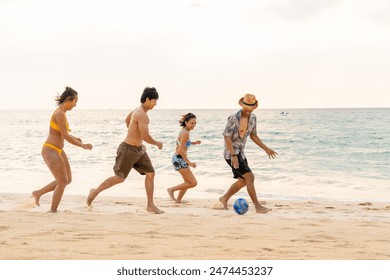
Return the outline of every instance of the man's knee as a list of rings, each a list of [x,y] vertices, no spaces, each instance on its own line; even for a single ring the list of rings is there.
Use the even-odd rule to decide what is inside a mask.
[[[68,184],[68,179],[65,175],[65,177],[59,178],[56,179],[57,187],[65,188]]]
[[[146,179],[153,180],[155,176],[155,172],[147,172],[149,173],[145,173]]]
[[[118,176],[115,176],[114,179],[116,184],[122,183],[126,180],[125,179]]]
[[[251,184],[251,183],[253,184],[255,179],[254,174],[252,172],[248,172],[248,173],[243,174],[244,180],[245,178],[245,183],[247,184]]]

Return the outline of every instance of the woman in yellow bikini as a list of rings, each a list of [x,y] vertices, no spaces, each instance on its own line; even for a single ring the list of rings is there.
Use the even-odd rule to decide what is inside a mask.
[[[58,107],[51,117],[49,135],[42,148],[42,155],[45,162],[53,175],[55,180],[39,190],[33,191],[32,194],[35,200],[35,202],[39,207],[39,201],[41,196],[54,190],[50,212],[56,213],[65,188],[72,180],[71,170],[67,156],[63,149],[65,140],[74,145],[90,150],[92,149],[92,144],[83,144],[80,138],[75,137],[69,134],[70,131],[66,116],[66,112],[71,110],[76,106],[78,99],[78,93],[73,89],[67,86],[66,89],[56,100]]]

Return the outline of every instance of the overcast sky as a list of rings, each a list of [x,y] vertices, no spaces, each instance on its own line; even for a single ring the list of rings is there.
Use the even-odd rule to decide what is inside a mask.
[[[376,107],[390,107],[390,0],[236,0],[141,0],[134,1],[64,0],[0,0],[0,80],[1,96],[0,109],[50,109],[55,108],[54,97],[69,85],[79,92],[78,109],[128,109],[138,105],[144,86],[155,86],[160,94],[157,108],[236,108],[238,99],[246,93],[256,94],[262,108]]]

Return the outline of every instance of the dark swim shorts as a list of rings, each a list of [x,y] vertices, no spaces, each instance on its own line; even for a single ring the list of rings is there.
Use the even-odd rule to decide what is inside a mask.
[[[240,152],[237,156],[239,164],[239,168],[237,169],[233,168],[232,164],[232,160],[228,159],[225,159],[226,161],[232,169],[233,174],[233,178],[238,179],[238,178],[242,178],[244,179],[242,175],[243,175],[249,172],[252,172],[249,166],[246,158],[244,160],[241,154]]]
[[[126,179],[128,175],[132,168],[133,168],[137,171],[142,175],[149,173],[154,172],[154,169],[150,159],[144,148],[141,146],[136,146],[130,145],[124,142],[122,142],[119,146],[117,150],[117,154],[114,167],[113,168],[115,175],[123,179]]]

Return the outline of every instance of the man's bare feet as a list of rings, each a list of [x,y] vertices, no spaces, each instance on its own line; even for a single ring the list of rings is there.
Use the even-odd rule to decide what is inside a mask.
[[[165,212],[159,209],[155,206],[149,206],[145,209],[149,212],[152,212],[156,214],[161,214]]]
[[[56,210],[50,210],[46,213],[58,213],[58,211]]]
[[[259,213],[264,214],[272,210],[272,209],[264,207],[265,206],[259,205],[254,208],[256,208],[256,212]]]
[[[95,190],[96,189],[91,189],[88,197],[87,198],[86,203],[87,201],[87,206],[91,206],[91,204],[94,198],[92,198],[92,195]]]
[[[170,199],[177,202],[176,198],[174,197],[174,193],[171,188],[168,188],[167,191],[169,195]]]
[[[40,195],[39,191],[34,191],[33,190],[32,195],[35,200],[35,204],[38,206],[40,206],[39,199],[40,201]]]
[[[225,210],[229,209],[228,208],[227,204],[227,200],[223,197],[220,197],[219,200],[222,204]]]

